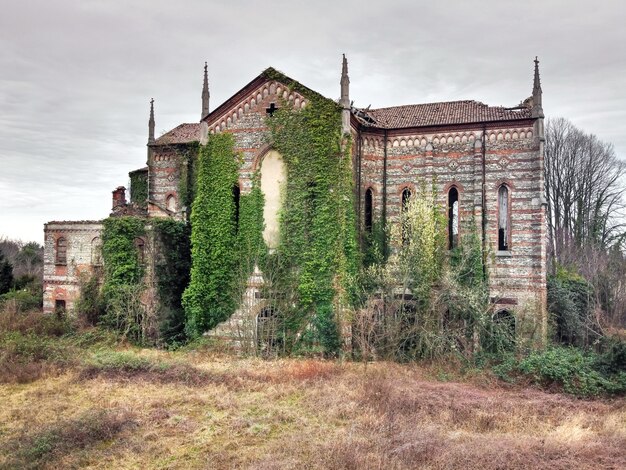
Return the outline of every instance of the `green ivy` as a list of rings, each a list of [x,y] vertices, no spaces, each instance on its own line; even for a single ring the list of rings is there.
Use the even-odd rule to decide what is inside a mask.
[[[282,103],[281,109],[267,120],[270,130],[272,144],[283,157],[287,176],[283,205],[280,216],[280,243],[273,257],[280,260],[278,270],[282,278],[279,288],[289,300],[285,304],[286,312],[282,312],[286,333],[286,345],[288,349],[314,347],[329,355],[337,354],[341,347],[340,323],[338,306],[351,304],[355,296],[355,280],[360,261],[357,245],[351,166],[350,140],[341,134],[341,110],[337,104],[301,87],[300,91],[310,100],[303,110],[295,110],[286,103]]]
[[[210,136],[206,146],[201,147],[197,162],[196,191],[191,213],[191,244],[192,262],[190,283],[183,295],[183,304],[187,319],[187,332],[192,337],[198,336],[214,327],[231,316],[237,306],[233,294],[235,289],[236,235],[234,215],[233,186],[238,182],[238,163],[233,152],[234,144],[232,134],[216,134]]]
[[[139,307],[141,294],[143,287],[144,266],[140,261],[135,241],[139,237],[145,236],[145,220],[137,217],[106,218],[103,224],[102,245],[102,252],[104,267],[104,279],[102,289],[102,297],[105,313],[100,319],[103,323],[120,331],[137,341],[143,341],[144,337],[142,329],[141,320],[144,314],[143,309]],[[130,303],[136,311],[128,312]]]
[[[191,208],[195,193],[195,172],[197,164],[197,159],[200,147],[198,142],[191,142],[187,147],[184,152],[180,153],[180,174],[178,191],[180,204],[184,207]]]
[[[148,193],[148,170],[137,170],[129,173],[130,181],[130,188],[131,202],[143,208],[147,207]]]
[[[172,219],[154,219],[151,223],[154,236],[154,265],[159,303],[159,334],[161,342],[169,345],[182,343],[186,340],[185,331],[185,314],[182,304],[183,291],[189,283],[189,277],[191,262],[189,224]]]

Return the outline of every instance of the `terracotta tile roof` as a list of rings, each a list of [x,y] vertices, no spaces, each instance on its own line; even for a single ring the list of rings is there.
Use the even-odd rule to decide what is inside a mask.
[[[191,142],[199,140],[200,127],[200,123],[183,123],[156,139],[156,144],[160,145],[179,144]]]
[[[459,101],[408,105],[366,110],[360,110],[373,118],[377,127],[388,128],[400,128],[430,126],[471,123],[489,121],[502,121],[522,119],[527,119],[531,117],[531,112],[530,108],[517,109],[513,110],[502,107],[492,107],[477,101],[469,100]]]

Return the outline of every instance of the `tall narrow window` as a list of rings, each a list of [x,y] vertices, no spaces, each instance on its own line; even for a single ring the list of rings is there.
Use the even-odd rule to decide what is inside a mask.
[[[92,239],[91,246],[91,262],[93,266],[102,266],[101,250],[102,246],[101,245],[101,237],[96,237]]]
[[[56,241],[56,252],[55,263],[58,265],[67,265],[67,240],[63,237],[59,237]]]
[[[402,193],[402,208],[403,212],[407,210],[411,197],[411,191],[409,188],[405,188]]]
[[[509,191],[507,185],[501,185],[498,191],[498,251],[506,251],[510,249],[510,225],[509,202]]]
[[[456,187],[452,187],[448,193],[448,239],[449,249],[453,249],[458,246],[459,224],[459,194]]]
[[[233,216],[235,229],[237,233],[239,228],[240,206],[240,188],[238,184],[233,186],[233,190],[234,212]]]
[[[408,244],[410,236],[409,231],[409,224],[406,215],[412,194],[410,188],[405,188],[402,193],[401,199],[402,199],[401,221],[402,227],[402,241],[403,245]]]
[[[135,246],[137,250],[138,256],[138,260],[140,264],[144,264],[145,260],[145,244],[144,240],[140,238],[136,238],[134,241]]]
[[[373,224],[373,192],[371,188],[368,188],[365,193],[364,210],[364,224],[366,232],[371,232]]]

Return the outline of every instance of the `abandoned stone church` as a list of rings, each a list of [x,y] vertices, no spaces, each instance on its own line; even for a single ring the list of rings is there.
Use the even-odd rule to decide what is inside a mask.
[[[342,130],[352,136],[352,158],[355,210],[358,215],[358,230],[363,233],[382,220],[388,224],[398,223],[404,202],[417,192],[420,180],[436,181],[437,197],[448,218],[448,238],[450,248],[456,245],[468,220],[474,220],[489,264],[490,297],[496,312],[532,316],[537,329],[546,334],[546,244],[544,182],[544,118],[538,63],[535,59],[534,80],[531,96],[511,107],[491,106],[471,100],[406,105],[375,109],[355,107],[350,100],[347,62],[344,56],[340,82],[341,88]],[[271,249],[281,237],[279,226],[282,181],[287,177],[280,153],[267,142],[267,119],[282,105],[289,103],[296,108],[306,108],[308,98],[289,85],[295,81],[271,69],[267,69],[217,107],[210,109],[207,69],[205,64],[200,122],[181,124],[156,139],[153,102],[150,108],[147,167],[130,172],[130,199],[122,185],[113,191],[111,216],[130,215],[188,220],[190,208],[185,206],[179,194],[182,156],[206,141],[211,133],[231,133],[234,137],[235,149],[242,157],[238,188],[242,195],[251,191],[253,174],[260,173],[260,186],[265,198],[263,238]],[[102,269],[102,259],[100,253],[102,221],[50,221],[45,226],[44,312],[62,309],[71,312],[78,297],[80,275]],[[250,279],[246,302],[250,302],[252,315],[258,315],[265,303],[258,293],[263,281],[262,273],[256,271]],[[149,256],[144,239],[136,239],[140,257]]]

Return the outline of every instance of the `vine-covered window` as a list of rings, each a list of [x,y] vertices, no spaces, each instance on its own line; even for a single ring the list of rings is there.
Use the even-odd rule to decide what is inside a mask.
[[[102,264],[101,247],[102,249],[101,237],[96,237],[92,239],[91,246],[91,262],[93,266],[101,266]]]
[[[371,232],[373,224],[373,192],[371,188],[368,188],[365,193],[364,210],[364,227],[367,232]]]
[[[136,238],[134,241],[135,246],[137,250],[138,258],[139,263],[142,264],[145,262],[145,243],[143,239],[141,238]]]
[[[510,228],[509,188],[505,185],[501,185],[498,191],[498,251],[506,251],[510,249],[510,241],[511,237]]]
[[[56,248],[55,263],[59,265],[67,265],[67,240],[63,237],[59,237],[56,241]]]
[[[232,192],[233,194],[234,209],[233,218],[236,232],[239,228],[240,206],[240,186],[237,184],[233,186]]]
[[[459,230],[459,194],[456,187],[451,187],[448,193],[448,241],[449,249],[453,249],[458,246]]]

